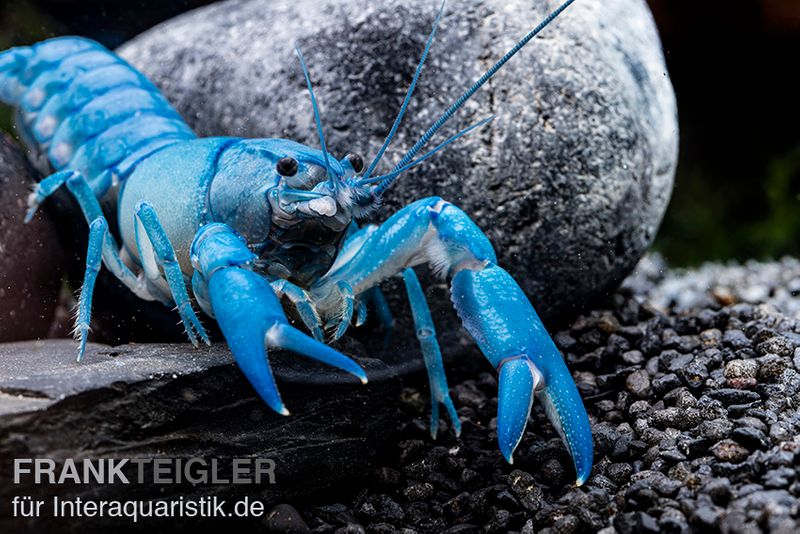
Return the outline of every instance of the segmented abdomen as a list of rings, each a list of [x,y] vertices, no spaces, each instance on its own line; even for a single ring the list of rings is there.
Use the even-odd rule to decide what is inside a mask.
[[[12,48],[0,54],[0,100],[17,108],[17,126],[22,136],[34,151],[45,153],[54,170],[70,169],[81,172],[90,182],[96,193],[101,197],[116,180],[124,180],[141,160],[160,149],[180,141],[194,138],[195,134],[149,80],[115,54],[94,41],[75,37],[64,37],[41,42],[29,47]]]

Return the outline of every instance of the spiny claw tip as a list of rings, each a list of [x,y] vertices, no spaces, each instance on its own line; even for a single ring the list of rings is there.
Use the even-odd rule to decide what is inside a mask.
[[[348,372],[359,379],[362,385],[366,385],[368,382],[368,378],[365,371],[361,366],[354,362],[354,368],[348,370]]]
[[[281,406],[281,409],[277,411],[280,415],[287,416],[291,415],[290,414],[289,410],[284,406]]]
[[[208,346],[211,346],[211,342],[209,337],[207,333],[204,328],[203,329],[201,325],[199,332],[200,338],[203,343]]]
[[[85,353],[87,343],[88,333],[88,328],[82,328],[77,331],[76,338],[78,342],[78,347],[76,357],[76,362],[81,362]]]
[[[500,442],[500,450],[502,455],[511,466],[514,463],[513,454],[516,448],[516,444],[513,445],[513,447],[505,446]]]
[[[577,488],[581,486],[586,482],[587,478],[586,476],[583,476],[578,478],[577,479],[575,484]]]

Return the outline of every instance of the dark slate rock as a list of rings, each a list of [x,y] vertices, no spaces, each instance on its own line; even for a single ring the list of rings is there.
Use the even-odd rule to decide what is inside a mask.
[[[730,388],[725,388],[708,392],[708,396],[721,402],[726,405],[735,405],[756,402],[761,398],[757,392]]]
[[[59,238],[58,227],[47,209],[41,209],[30,223],[22,224],[27,208],[26,201],[35,181],[36,174],[17,145],[5,134],[0,133],[0,341],[9,341],[47,337],[53,326],[66,259],[66,253]]]
[[[630,374],[626,380],[626,386],[629,391],[638,397],[643,398],[647,398],[651,393],[651,387],[649,375],[645,370],[638,370]]]
[[[517,278],[545,317],[569,313],[611,290],[630,271],[654,237],[671,192],[677,149],[676,103],[651,15],[643,0],[580,1],[504,69],[447,128],[449,132],[492,113],[497,117],[490,126],[458,143],[423,168],[405,177],[389,193],[379,221],[412,200],[438,194],[464,208],[488,234],[503,264]],[[120,53],[152,78],[200,134],[258,137],[284,137],[317,146],[309,102],[292,44],[299,42],[309,62],[332,152],[374,154],[392,123],[433,20],[436,6],[428,1],[308,0],[274,2],[270,0],[234,0],[203,8],[163,24],[124,46]],[[502,0],[471,0],[449,7],[406,120],[382,167],[396,160],[458,95],[553,6],[543,3],[509,3]]]
[[[268,532],[277,532],[289,534],[301,534],[309,532],[308,526],[295,508],[287,504],[280,504],[272,509],[266,516],[264,522]]]
[[[372,379],[366,387],[333,369],[293,367],[278,350],[272,354],[277,383],[292,414],[289,418],[273,413],[256,394],[236,366],[224,344],[195,350],[189,345],[131,345],[112,347],[90,343],[83,363],[74,362],[75,344],[70,340],[0,344],[0,458],[49,457],[61,462],[66,458],[189,458],[216,458],[251,457],[271,458],[276,462],[274,486],[181,484],[160,487],[156,495],[152,485],[34,485],[32,480],[11,484],[10,462],[0,466],[0,500],[7,502],[13,492],[46,499],[56,494],[63,498],[119,499],[197,497],[217,494],[222,500],[247,495],[269,504],[277,504],[374,471],[379,452],[396,439],[399,408],[400,383],[381,361],[358,359]],[[0,531],[18,531],[22,525],[5,516],[0,519]],[[48,516],[36,524],[37,530],[56,530],[59,521]],[[98,518],[76,518],[71,529],[89,520],[94,530],[108,524]],[[272,519],[282,524],[289,520],[285,508]]]
[[[756,428],[748,427],[734,429],[731,437],[736,441],[752,450],[760,449],[764,449],[769,445],[769,440],[762,431]]]
[[[715,507],[705,506],[696,510],[694,515],[692,521],[696,527],[703,530],[716,528],[723,514],[721,510]]]
[[[636,531],[642,534],[657,534],[661,532],[657,522],[652,516],[643,512],[639,512],[635,514]]]

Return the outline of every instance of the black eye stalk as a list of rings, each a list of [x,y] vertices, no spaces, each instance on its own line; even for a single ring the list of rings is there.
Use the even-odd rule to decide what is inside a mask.
[[[276,170],[278,174],[285,177],[289,177],[293,176],[297,173],[298,169],[298,163],[296,159],[289,157],[284,157],[279,160],[276,165]]]
[[[346,155],[346,158],[350,163],[356,173],[360,173],[363,170],[364,164],[362,157],[356,154],[351,154]]]

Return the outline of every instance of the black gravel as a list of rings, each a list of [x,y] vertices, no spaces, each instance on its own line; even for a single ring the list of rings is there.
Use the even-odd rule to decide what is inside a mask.
[[[714,284],[707,285],[701,306],[675,309],[678,300],[686,301],[687,284],[675,284],[675,273],[659,271],[652,263],[645,265],[604,308],[584,315],[554,337],[565,355],[591,416],[595,445],[595,467],[586,485],[574,488],[575,475],[570,458],[538,405],[512,466],[504,462],[496,446],[496,378],[483,364],[469,359],[450,370],[451,391],[463,424],[463,436],[457,441],[448,428],[437,442],[428,437],[428,390],[407,388],[401,400],[407,415],[401,438],[383,466],[354,490],[344,488],[277,514],[316,532],[589,532],[798,532],[800,441],[800,418],[795,407],[800,405],[800,322],[771,305],[744,302],[732,295],[748,293],[742,284],[722,299],[713,297]],[[770,270],[758,278],[749,265],[745,279],[774,295],[781,280]],[[670,283],[680,298],[669,300]],[[652,294],[662,300],[654,305]]]

